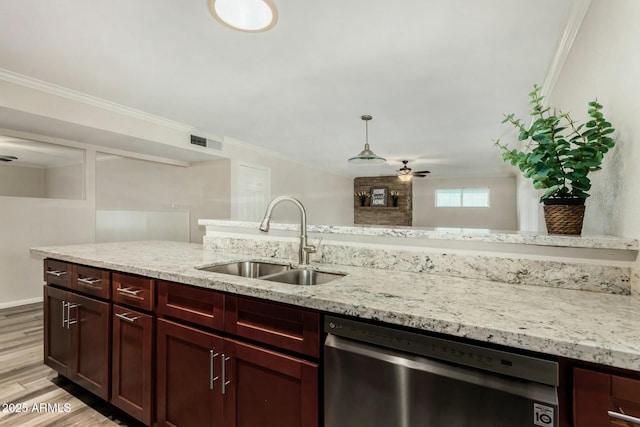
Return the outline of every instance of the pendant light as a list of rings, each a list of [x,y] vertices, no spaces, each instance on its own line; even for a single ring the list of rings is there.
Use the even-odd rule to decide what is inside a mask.
[[[208,0],[208,4],[209,10],[215,19],[224,25],[236,30],[247,32],[261,32],[266,31],[274,27],[278,19],[278,13],[275,5],[272,0]]]
[[[365,121],[366,135],[364,150],[360,152],[357,156],[348,159],[349,163],[366,164],[378,164],[386,162],[386,159],[379,156],[374,153],[370,148],[368,141],[368,122],[372,119],[372,115],[364,115],[360,118]]]

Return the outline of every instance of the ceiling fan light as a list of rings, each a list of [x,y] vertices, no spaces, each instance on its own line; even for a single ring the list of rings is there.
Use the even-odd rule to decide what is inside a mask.
[[[209,12],[221,23],[226,26],[236,30],[248,32],[261,32],[266,31],[274,27],[278,19],[278,14],[274,3],[270,0],[208,0]]]
[[[407,182],[412,180],[412,175],[410,174],[400,174],[402,175],[398,175],[398,178],[401,180],[399,181]]]

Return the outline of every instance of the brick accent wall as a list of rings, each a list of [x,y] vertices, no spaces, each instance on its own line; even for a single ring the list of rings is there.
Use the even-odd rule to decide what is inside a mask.
[[[358,177],[354,179],[354,219],[354,224],[389,225],[412,226],[412,181],[404,182],[395,176],[381,176],[379,177]],[[355,194],[359,192],[364,191],[371,195],[371,187],[383,186],[388,188],[387,203],[387,207],[370,207],[370,197],[368,198],[364,207],[360,206],[360,200]],[[398,203],[398,207],[393,207],[391,193],[393,191],[399,193]]]

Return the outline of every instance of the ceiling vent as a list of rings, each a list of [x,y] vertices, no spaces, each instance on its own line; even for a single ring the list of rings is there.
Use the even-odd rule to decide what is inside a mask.
[[[222,142],[194,135],[191,135],[191,144],[206,148],[218,150],[222,150],[222,146],[223,146]]]

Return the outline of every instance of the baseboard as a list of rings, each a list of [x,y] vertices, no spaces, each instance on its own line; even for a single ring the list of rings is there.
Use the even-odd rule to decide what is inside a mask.
[[[0,302],[0,309],[9,308],[25,305],[37,303],[44,301],[42,297],[35,297],[37,298],[32,298],[28,299],[12,301],[4,302]]]

